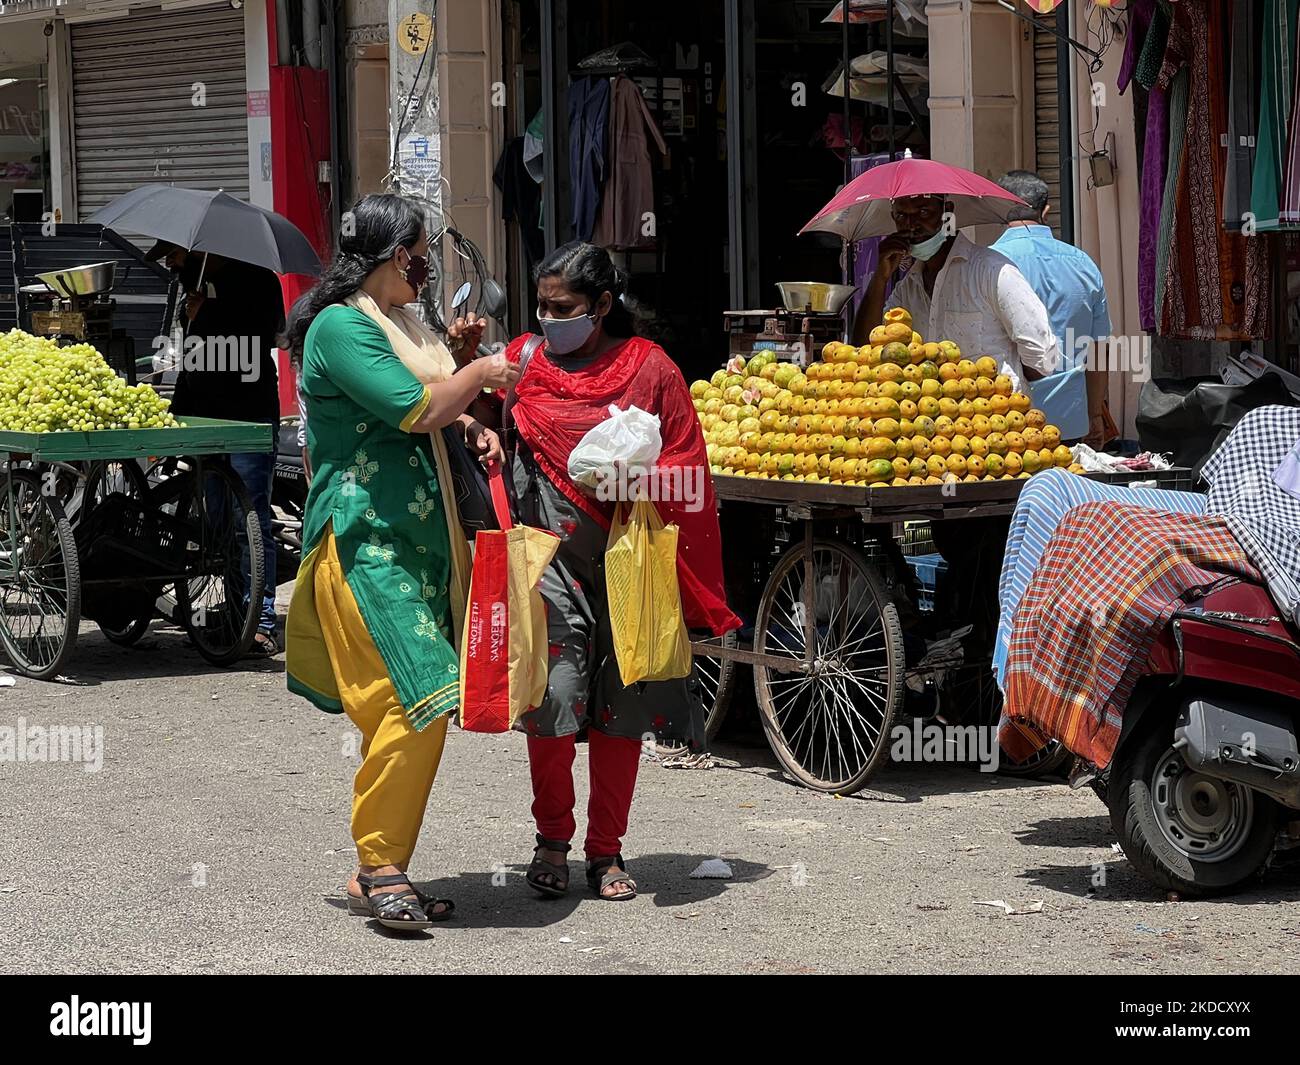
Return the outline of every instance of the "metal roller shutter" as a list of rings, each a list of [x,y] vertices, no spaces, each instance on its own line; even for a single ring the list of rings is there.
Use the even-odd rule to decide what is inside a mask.
[[[112,199],[144,183],[161,181],[192,188],[220,188],[241,199],[249,199],[249,167],[243,11],[225,3],[218,7],[148,14],[71,26],[74,146],[78,217],[83,220]],[[195,82],[205,86],[206,106],[194,106]]]
[[[1058,40],[1054,35],[1039,28],[1034,29],[1034,106],[1036,171],[1048,185],[1050,209],[1048,222],[1056,236],[1060,237],[1061,206],[1060,107],[1058,79]],[[1040,23],[1055,26],[1056,14],[1036,17]]]

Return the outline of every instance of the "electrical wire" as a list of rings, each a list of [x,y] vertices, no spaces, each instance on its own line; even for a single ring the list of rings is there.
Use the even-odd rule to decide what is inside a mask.
[[[1088,70],[1089,92],[1093,110],[1093,124],[1090,129],[1080,132],[1076,140],[1078,147],[1089,156],[1096,154],[1096,132],[1100,128],[1101,106],[1096,93],[1092,89],[1095,77],[1104,67],[1105,55],[1119,37],[1120,18],[1127,12],[1127,7],[1107,9],[1092,5],[1088,11],[1085,31],[1088,44],[1096,54],[1091,56],[1075,47],[1075,53]],[[1096,46],[1092,47],[1095,38]]]

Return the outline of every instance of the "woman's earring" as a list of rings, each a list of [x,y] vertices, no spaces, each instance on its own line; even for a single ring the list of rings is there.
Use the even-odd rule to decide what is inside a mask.
[[[398,267],[398,271],[403,280],[403,281],[407,281],[409,268],[409,262],[406,268]]]

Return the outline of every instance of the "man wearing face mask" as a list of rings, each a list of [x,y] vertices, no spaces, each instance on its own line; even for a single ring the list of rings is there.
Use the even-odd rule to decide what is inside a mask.
[[[913,328],[928,341],[953,340],[965,358],[993,357],[1018,391],[1027,390],[1027,382],[1054,372],[1061,361],[1057,341],[1045,306],[1015,265],[999,252],[973,243],[949,224],[951,205],[938,195],[895,199],[890,209],[898,231],[881,242],[878,263],[854,322],[854,343],[864,344],[888,307],[904,307],[912,314]],[[1005,517],[933,522],[934,545],[948,564],[936,587],[934,620],[949,629],[972,625],[965,645],[974,658],[983,646],[992,649],[997,625],[998,582],[1009,522]],[[885,301],[887,281],[909,256],[914,265]],[[972,708],[957,705],[944,709],[940,720],[956,722]]]
[[[212,254],[196,253],[162,241],[151,252],[153,259],[161,256],[177,278],[185,298],[181,314],[185,339],[171,409],[178,417],[191,416],[267,423],[278,429],[280,418],[276,342],[284,324],[282,288],[275,273],[265,268]],[[243,481],[259,521],[263,543],[265,590],[254,653],[265,657],[277,653],[275,546],[270,505],[275,458],[274,451],[230,454],[230,465]]]
[[[940,196],[920,196],[895,199],[890,210],[898,230],[880,243],[878,265],[868,285],[854,323],[853,338],[855,344],[866,344],[872,328],[880,324],[887,308],[904,307],[912,314],[913,327],[927,341],[952,340],[970,360],[987,354],[1000,362],[999,372],[1010,376],[1017,390],[1023,390],[1026,382],[1053,372],[1060,363],[1059,349],[1046,308],[1016,266],[1000,252],[975,244],[950,225],[950,205]],[[886,284],[907,258],[913,259],[913,266],[885,300]]]

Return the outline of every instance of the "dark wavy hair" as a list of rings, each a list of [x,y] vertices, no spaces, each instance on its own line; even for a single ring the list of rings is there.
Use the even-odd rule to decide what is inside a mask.
[[[532,275],[534,286],[544,277],[559,277],[570,291],[586,296],[594,306],[604,292],[610,292],[613,298],[610,310],[604,318],[604,330],[612,337],[627,338],[641,333],[646,316],[639,304],[627,294],[628,275],[616,266],[605,248],[581,241],[575,241],[559,247],[536,266]]]
[[[282,345],[289,350],[295,364],[300,367],[305,336],[316,316],[326,307],[342,301],[356,292],[373,271],[391,258],[399,247],[412,248],[418,243],[425,226],[423,212],[415,202],[395,194],[371,194],[359,201],[348,214],[336,255],[320,277],[316,285],[297,300],[290,311]]]

